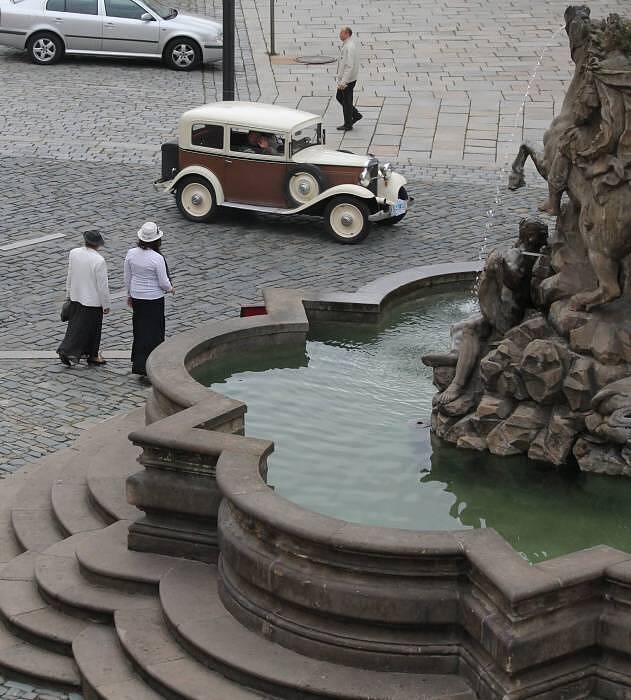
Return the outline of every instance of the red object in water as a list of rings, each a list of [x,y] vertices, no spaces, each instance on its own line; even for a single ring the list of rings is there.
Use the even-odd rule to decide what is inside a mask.
[[[263,305],[241,305],[240,312],[240,317],[248,317],[262,315],[266,315],[267,313],[266,307]]]

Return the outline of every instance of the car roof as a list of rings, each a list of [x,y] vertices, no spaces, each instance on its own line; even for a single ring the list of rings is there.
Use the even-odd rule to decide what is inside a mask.
[[[262,130],[277,131],[288,131],[308,121],[322,119],[318,115],[277,105],[242,101],[227,101],[207,104],[188,111],[182,115],[182,119],[190,122],[211,120],[216,122],[255,128]]]

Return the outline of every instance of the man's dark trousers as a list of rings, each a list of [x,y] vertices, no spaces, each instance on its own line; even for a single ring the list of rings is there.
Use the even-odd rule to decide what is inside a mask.
[[[360,119],[361,115],[353,104],[353,93],[356,81],[348,83],[344,90],[337,89],[336,100],[342,105],[344,117],[344,125],[347,127],[352,127],[354,123]]]

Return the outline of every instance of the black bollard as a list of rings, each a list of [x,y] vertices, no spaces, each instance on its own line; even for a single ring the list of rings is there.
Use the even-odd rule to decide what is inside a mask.
[[[223,0],[223,101],[233,101],[235,98],[235,13],[234,0]]]

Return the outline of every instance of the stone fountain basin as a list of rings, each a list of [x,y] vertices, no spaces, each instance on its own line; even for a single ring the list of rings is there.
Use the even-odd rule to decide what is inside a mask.
[[[196,451],[214,459],[218,491],[216,502],[208,507],[209,519],[215,511],[219,546],[220,592],[225,606],[246,626],[305,654],[361,667],[464,675],[482,697],[498,697],[510,688],[537,688],[536,695],[561,686],[570,692],[564,697],[582,697],[593,685],[593,675],[604,650],[623,656],[631,653],[631,615],[613,613],[615,606],[631,604],[631,554],[601,545],[531,566],[493,529],[443,532],[413,531],[360,525],[311,512],[279,496],[265,484],[266,462],[272,443],[243,436],[245,405],[201,386],[189,373],[199,365],[230,353],[304,343],[310,322],[375,322],[388,307],[432,286],[442,291],[479,273],[480,263],[460,263],[417,268],[379,279],[351,295],[274,289],[264,291],[267,315],[213,322],[168,340],[152,354],[147,368],[153,387],[147,406],[147,422],[163,443],[175,450]],[[610,670],[598,665],[603,679]],[[626,667],[616,670],[627,680]]]

